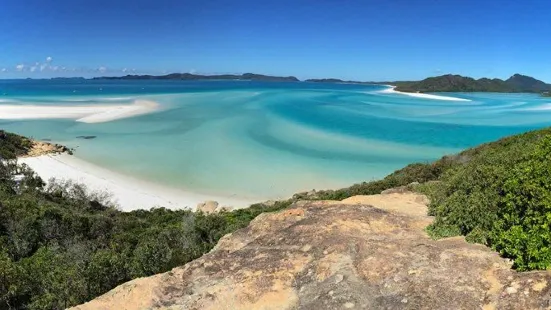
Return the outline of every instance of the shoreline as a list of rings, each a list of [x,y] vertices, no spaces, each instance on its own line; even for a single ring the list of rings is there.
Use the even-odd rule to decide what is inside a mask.
[[[228,207],[234,209],[247,208],[252,204],[258,202],[235,198],[194,193],[189,191],[166,187],[155,183],[120,174],[64,153],[58,155],[46,154],[33,157],[24,157],[18,158],[18,163],[27,165],[46,182],[53,178],[60,180],[71,180],[85,185],[89,191],[108,191],[111,195],[111,201],[115,203],[121,211],[130,211],[142,209],[148,210],[154,207],[164,207],[168,209],[185,209],[196,210],[198,204],[213,201],[218,202],[219,208]]]
[[[379,91],[380,93],[393,94],[398,94],[413,97],[425,99],[439,100],[450,101],[455,101],[470,102],[473,100],[468,99],[453,97],[449,96],[437,95],[422,93],[417,93],[401,92],[394,89],[398,86],[390,85],[382,85],[389,87],[389,88]]]

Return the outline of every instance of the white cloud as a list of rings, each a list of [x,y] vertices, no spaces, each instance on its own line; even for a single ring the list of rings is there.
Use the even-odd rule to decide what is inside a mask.
[[[8,69],[0,67],[0,73],[12,71],[13,72],[26,72],[35,74],[39,76],[45,74],[55,75],[57,74],[61,75],[61,71],[67,74],[69,72],[79,72],[85,74],[105,74],[109,73],[122,72],[126,74],[136,74],[138,69],[129,67],[112,69],[104,65],[96,67],[88,67],[84,66],[80,67],[53,65],[53,57],[50,56],[43,58],[44,60],[38,62],[34,61],[30,62],[24,62],[16,64]],[[164,70],[164,74],[170,71]],[[191,72],[196,72],[193,68]]]
[[[196,69],[192,69],[190,70],[189,71],[190,74],[195,74],[197,72]]]

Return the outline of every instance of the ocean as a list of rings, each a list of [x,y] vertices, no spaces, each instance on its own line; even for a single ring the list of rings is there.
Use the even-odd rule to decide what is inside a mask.
[[[10,106],[14,112],[0,112],[0,128],[38,139],[50,140],[76,149],[75,156],[94,164],[119,173],[170,187],[199,193],[256,199],[273,199],[287,197],[299,191],[345,187],[354,183],[378,179],[410,163],[430,161],[475,145],[509,135],[551,125],[551,99],[534,94],[447,93],[428,98],[411,96],[387,91],[389,86],[298,82],[192,81],[54,80],[0,80],[0,108]],[[110,115],[105,122],[85,122],[80,113],[69,112],[56,118],[55,114],[64,109],[130,106],[137,100],[153,101],[159,105],[155,111],[133,117],[119,118],[114,109],[102,111],[94,119]],[[26,113],[28,107],[47,107],[35,113]],[[464,100],[446,100],[450,97]]]

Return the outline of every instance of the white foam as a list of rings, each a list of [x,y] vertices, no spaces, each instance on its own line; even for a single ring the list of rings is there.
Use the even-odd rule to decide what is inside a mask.
[[[414,93],[395,91],[396,86],[387,85],[385,86],[389,86],[389,88],[379,91],[379,93],[384,93],[397,94],[420,98],[425,99],[439,100],[452,101],[472,101],[468,99],[454,97],[438,95],[429,94],[421,93]]]
[[[210,200],[218,201],[220,205],[232,206],[236,208],[248,207],[253,201],[242,200],[229,197],[208,195],[190,192],[178,189],[169,188],[116,173],[108,169],[102,168],[70,155],[64,154],[56,156],[46,155],[19,159],[19,163],[25,163],[46,181],[52,178],[60,180],[72,180],[85,185],[91,191],[106,191],[111,193],[122,211],[130,211],[138,209],[149,209],[153,207],[164,207],[172,209],[179,209],[186,208],[195,209],[198,203]]]
[[[14,120],[33,119],[74,119],[79,122],[90,123],[98,123],[111,121],[150,113],[159,109],[159,104],[153,101],[141,100],[136,100],[134,103],[122,105],[84,105],[66,106],[32,105],[0,105],[0,119]]]

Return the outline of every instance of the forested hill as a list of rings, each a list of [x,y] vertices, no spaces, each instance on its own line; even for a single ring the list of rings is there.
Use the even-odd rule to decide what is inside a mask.
[[[551,91],[551,85],[544,82],[528,76],[516,74],[506,80],[485,78],[475,79],[458,75],[453,75],[449,74],[440,76],[427,78],[421,81],[405,81],[387,82],[398,87],[395,90],[407,92],[504,92],[513,93],[517,92],[536,93],[545,93]]]
[[[186,80],[190,81],[195,80],[234,80],[257,81],[288,82],[295,82],[300,80],[293,76],[283,77],[273,76],[250,73],[246,73],[239,75],[232,74],[216,75],[200,75],[188,73],[174,73],[170,74],[157,76],[153,75],[129,75],[117,77],[97,77],[93,79],[122,80]]]

